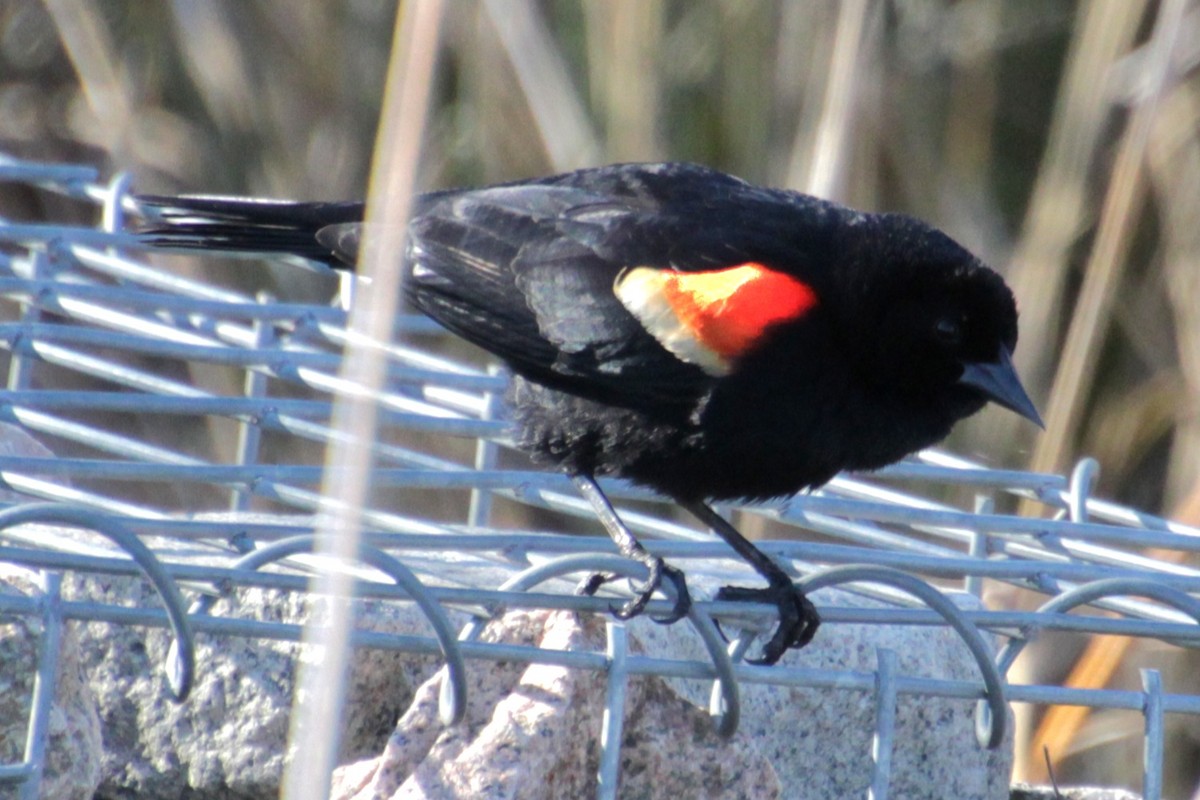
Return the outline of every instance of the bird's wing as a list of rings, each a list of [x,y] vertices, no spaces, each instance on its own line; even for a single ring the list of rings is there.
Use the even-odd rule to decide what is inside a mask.
[[[454,332],[503,358],[518,372],[545,383],[613,403],[636,406],[646,402],[689,402],[716,378],[735,367],[737,358],[771,323],[802,314],[812,305],[809,286],[753,260],[755,254],[783,248],[775,228],[754,215],[757,188],[698,167],[695,174],[660,176],[654,167],[627,166],[578,172],[541,181],[423,197],[410,227],[408,294],[418,308]],[[322,242],[351,258],[361,229],[341,224],[318,234]],[[745,214],[746,220],[727,219],[729,213]],[[771,207],[773,197],[756,198]]]
[[[613,292],[617,277],[628,264],[622,259],[607,258],[562,230],[575,208],[596,204],[601,198],[582,189],[554,186],[524,185],[469,192],[433,203],[414,218],[410,226],[408,294],[418,308],[454,332],[503,358],[514,370],[541,382],[608,402],[634,406],[651,401],[688,402],[710,378],[700,367],[671,356],[625,307]]]

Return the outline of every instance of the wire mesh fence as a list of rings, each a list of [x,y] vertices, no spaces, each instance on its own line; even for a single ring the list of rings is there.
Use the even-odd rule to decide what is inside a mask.
[[[431,626],[428,636],[359,633],[354,645],[441,655],[447,666],[440,713],[446,722],[460,717],[465,701],[464,661],[478,659],[554,664],[608,673],[609,707],[601,742],[600,796],[616,796],[624,683],[633,675],[652,674],[712,680],[715,729],[727,735],[739,724],[739,686],[753,682],[871,692],[878,705],[873,792],[886,797],[897,693],[976,699],[980,746],[1002,741],[1010,702],[1129,709],[1145,716],[1144,796],[1162,794],[1163,714],[1200,714],[1200,696],[1166,691],[1154,671],[1145,672],[1143,692],[1009,683],[1008,670],[1031,637],[1043,631],[1119,634],[1193,648],[1200,640],[1200,571],[1140,552],[1190,554],[1200,549],[1200,530],[1090,496],[1096,464],[1084,460],[1067,476],[995,469],[943,452],[929,451],[873,475],[842,475],[820,490],[777,503],[735,508],[745,526],[766,524],[773,537],[758,544],[790,568],[808,590],[836,584],[881,602],[868,607],[822,609],[827,624],[947,625],[960,635],[979,667],[976,681],[919,679],[896,674],[884,658],[878,675],[740,664],[740,655],[776,612],[742,604],[699,602],[689,616],[709,660],[687,661],[607,653],[573,653],[479,641],[480,622],[457,632],[444,609],[468,609],[482,620],[501,607],[607,612],[611,599],[580,596],[550,578],[601,569],[637,576],[633,566],[617,558],[566,477],[525,468],[510,452],[500,399],[506,379],[445,342],[425,318],[403,315],[396,320],[397,342],[386,344],[389,390],[378,396],[385,433],[372,445],[378,501],[368,510],[360,595],[419,607]],[[241,586],[308,592],[322,448],[341,434],[330,426],[331,398],[348,388],[336,377],[347,317],[339,305],[278,301],[268,294],[241,291],[150,257],[127,231],[126,216],[137,211],[124,177],[105,183],[89,167],[31,163],[0,156],[0,180],[70,197],[98,209],[97,227],[0,220],[0,341],[10,354],[0,420],[52,445],[57,454],[9,448],[0,457],[0,481],[8,491],[0,515],[0,561],[40,571],[44,594],[35,598],[0,594],[0,619],[41,618],[43,627],[23,761],[0,765],[0,782],[36,797],[41,779],[62,624],[80,620],[170,628],[175,642],[162,670],[171,690],[182,699],[206,664],[195,659],[195,634],[296,641],[298,626],[213,616],[213,602]],[[693,576],[746,578],[722,560],[730,553],[716,538],[678,521],[646,491],[616,481],[608,484],[632,530]],[[135,608],[60,597],[61,574],[145,575],[162,604]],[[945,595],[953,587],[979,595],[986,579],[1042,595],[1036,610],[962,610]],[[84,541],[48,525],[87,529],[107,541]],[[1018,499],[1044,511],[1039,517],[1010,514]],[[1007,643],[995,653],[986,634],[999,634]],[[734,639],[728,647],[712,618]],[[1084,606],[1111,614],[1071,613]]]

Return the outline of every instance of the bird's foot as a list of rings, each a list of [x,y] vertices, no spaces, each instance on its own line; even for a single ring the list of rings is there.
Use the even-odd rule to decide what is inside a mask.
[[[627,620],[642,614],[647,604],[661,585],[664,578],[669,579],[675,589],[675,602],[671,613],[663,618],[651,618],[657,623],[666,625],[674,623],[686,616],[691,607],[692,603],[685,576],[682,571],[666,563],[662,558],[651,556],[644,562],[650,571],[647,580],[641,584],[633,583],[634,597],[619,607],[611,605],[610,610],[618,619]],[[577,594],[592,595],[602,586],[620,577],[613,573],[594,573],[584,580],[577,589]]]
[[[775,604],[779,612],[779,624],[772,636],[763,647],[761,657],[747,660],[748,664],[771,665],[777,662],[789,648],[801,649],[812,640],[820,624],[820,617],[815,607],[798,587],[789,581],[781,581],[764,588],[726,586],[719,590],[715,599],[719,601],[752,602]]]

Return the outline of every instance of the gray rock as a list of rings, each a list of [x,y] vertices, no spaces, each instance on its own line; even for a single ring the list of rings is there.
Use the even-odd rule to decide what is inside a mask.
[[[434,658],[362,649],[355,655],[339,755],[340,797],[503,797],[553,790],[551,797],[593,793],[605,680],[599,673],[472,661],[471,717],[466,724],[444,731],[436,721],[434,683],[423,684],[439,666]],[[82,665],[97,703],[104,736],[102,796],[276,798],[285,760],[300,644],[267,640],[199,636],[197,685],[186,705],[172,702],[161,672],[170,638],[165,631],[100,623],[78,624]],[[731,743],[717,739],[703,710],[710,688],[704,682],[645,678],[630,682],[621,772],[622,796],[645,797],[711,796],[837,798],[864,795],[870,780],[875,708],[869,692],[744,684],[741,732]],[[973,735],[973,702],[900,696],[892,773],[892,796],[1007,798],[1011,745],[994,752],[980,749]],[[811,646],[786,656],[783,664],[873,672],[879,646],[897,651],[901,674],[976,680],[976,665],[955,633],[933,626],[826,625]],[[535,645],[600,649],[598,619],[581,626],[570,614],[509,614],[492,635]],[[245,589],[218,604],[213,615],[300,624],[313,611],[308,602],[292,593]],[[66,596],[124,606],[157,607],[159,600],[139,577],[72,576],[63,584]],[[634,649],[669,658],[706,659],[697,636],[684,625],[662,627],[640,618],[629,625]],[[357,608],[360,628],[399,634],[428,633],[426,621],[413,606],[363,600]],[[862,598],[827,590],[818,597],[822,605],[863,605]],[[147,544],[170,560],[185,543],[149,538]]]
[[[442,729],[436,722],[439,677],[424,684],[379,757],[337,770],[332,797],[344,800],[442,798],[517,798],[539,800],[595,796],[599,753],[598,741],[604,708],[605,678],[602,673],[544,665],[495,664],[470,662],[469,716],[459,725]],[[683,699],[661,678],[649,677],[630,682],[621,763],[622,798],[781,798],[777,775],[750,737],[740,732],[730,743],[714,736],[707,715]],[[568,612],[515,612],[490,625],[484,638],[556,649],[594,651],[603,648],[603,627],[595,617],[584,620]]]
[[[83,635],[88,670],[104,724],[104,779],[99,796],[154,798],[277,798],[287,751],[287,739],[298,665],[305,649],[299,643],[232,637],[197,636],[197,680],[191,696],[184,705],[173,702],[162,672],[171,638],[165,631],[88,622]],[[420,681],[436,669],[435,659],[390,651],[360,650],[353,659],[339,757],[349,761],[380,750]],[[300,625],[311,611],[309,602],[291,593],[246,588],[216,605],[213,615]],[[158,602],[152,588],[138,578],[75,578],[71,593],[102,602],[154,607]],[[420,613],[411,607],[359,600],[356,610],[361,629],[396,634],[425,634],[429,629]]]
[[[741,728],[731,743],[718,739],[700,705],[707,702],[708,684],[645,678],[631,681],[626,709],[626,740],[622,749],[621,796],[646,798],[713,797],[802,797],[813,800],[865,796],[872,774],[871,748],[875,716],[872,696],[858,691],[743,685]],[[604,699],[604,676],[549,668],[473,663],[469,720],[452,729],[440,730],[435,722],[436,679],[423,686],[380,757],[339,770],[335,798],[484,798],[589,796],[594,793],[598,738]],[[900,696],[891,783],[892,796],[908,798],[1008,798],[1012,755],[1011,738],[997,751],[982,750],[974,738],[973,702]],[[899,653],[899,669],[904,675],[972,679],[977,677],[974,661],[956,635],[942,628],[827,625],[812,645],[785,658],[790,665],[874,671],[877,647],[888,647]],[[565,614],[511,614],[488,629],[493,638],[545,646],[601,648],[597,633],[584,640],[576,618]],[[668,658],[704,658],[695,636],[683,626],[662,627],[636,620],[630,627],[635,649]],[[862,599],[837,592],[822,592],[820,603],[863,605]]]
[[[1117,789],[1097,787],[1066,787],[1036,786],[1019,783],[1013,786],[1010,800],[1141,800],[1141,796],[1122,789]]]
[[[55,696],[50,713],[46,754],[39,796],[56,800],[91,800],[100,783],[102,752],[101,732],[96,702],[83,669],[79,637],[73,625],[66,624],[62,632]],[[0,763],[16,763],[23,759],[26,743],[42,628],[41,619],[31,616],[18,616],[0,620]],[[0,593],[9,595],[40,596],[42,592],[37,573],[16,566],[0,563]]]
[[[796,688],[743,683],[741,730],[753,738],[779,774],[784,796],[818,800],[866,796],[872,773],[872,740],[875,728],[874,697],[869,693],[845,690]],[[1001,800],[1008,797],[1013,755],[1012,735],[996,750],[981,749],[974,735],[974,702],[901,694],[898,700],[889,796],[915,800],[953,797]],[[786,654],[778,666],[874,672],[878,665],[877,649],[888,648],[897,653],[899,675],[978,681],[978,670],[964,643],[951,629],[940,626],[825,625],[807,648]],[[705,657],[694,635],[669,643],[676,635],[672,628],[641,626],[637,634],[648,651],[699,659]],[[824,590],[815,595],[818,606],[862,607],[873,603],[859,596],[836,590]],[[695,703],[707,703],[708,688],[688,681],[673,684]],[[978,607],[978,600],[969,594],[951,594],[961,608]]]

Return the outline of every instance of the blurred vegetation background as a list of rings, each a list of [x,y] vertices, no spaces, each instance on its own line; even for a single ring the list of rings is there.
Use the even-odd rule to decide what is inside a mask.
[[[1184,0],[452,0],[447,5],[420,182],[425,188],[485,183],[622,160],[694,160],[764,183],[810,191],[864,209],[905,211],[937,224],[1007,276],[1023,310],[1017,364],[1049,424],[1044,435],[995,408],[959,428],[950,449],[992,464],[1062,472],[1083,454],[1101,461],[1100,494],[1200,524],[1200,81],[1200,7]],[[138,191],[228,193],[320,199],[365,197],[396,5],[378,0],[181,0],[153,3],[112,0],[0,0],[0,150],[20,157],[97,165],[108,174],[128,170]],[[1024,775],[1044,776],[1040,744],[1049,745],[1059,782],[1140,785],[1141,719],[1119,711],[1054,721],[1025,710]],[[1169,686],[1187,690],[1195,659],[1172,647],[1142,651],[1058,639],[1026,660],[1030,677],[1062,682],[1080,657],[1105,665],[1093,680],[1136,688],[1138,666],[1163,668]],[[17,219],[86,217],[94,212],[53,196],[0,186],[0,215]],[[1171,722],[1167,797],[1191,797],[1197,786],[1197,731]],[[252,278],[283,297],[329,292],[329,285],[266,271]]]

